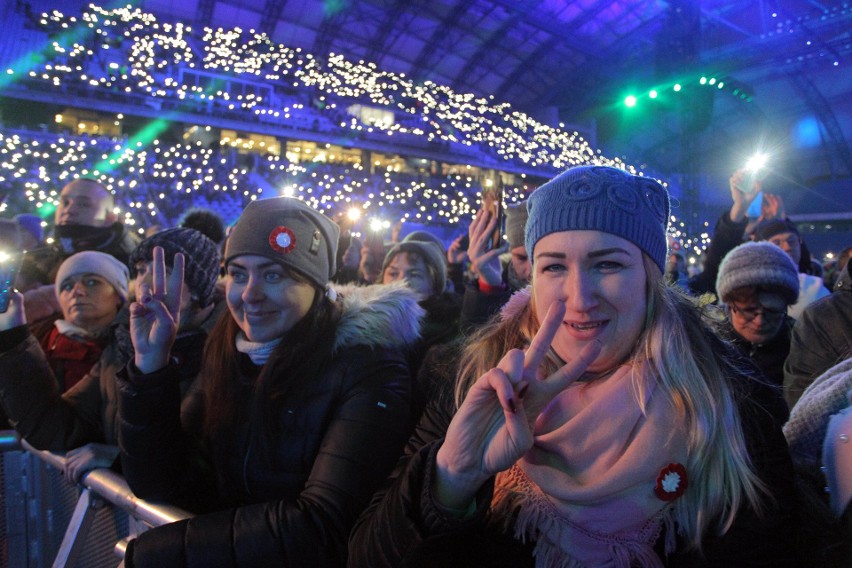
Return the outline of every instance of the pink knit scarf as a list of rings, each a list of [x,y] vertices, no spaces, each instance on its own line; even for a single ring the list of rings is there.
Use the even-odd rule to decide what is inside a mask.
[[[662,470],[672,463],[686,464],[687,448],[682,424],[670,403],[663,396],[656,396],[656,387],[648,372],[635,373],[632,367],[623,366],[608,377],[591,382],[573,384],[560,394],[540,415],[535,426],[535,442],[533,448],[509,470],[498,475],[492,507],[493,519],[503,519],[507,531],[514,521],[515,538],[534,539],[537,568],[663,566],[653,547],[665,525],[667,537],[666,553],[675,547],[671,504],[655,495],[655,487]],[[640,404],[639,390],[644,392],[644,412]]]

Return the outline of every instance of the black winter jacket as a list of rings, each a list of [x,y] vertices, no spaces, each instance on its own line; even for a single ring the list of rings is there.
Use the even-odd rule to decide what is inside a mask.
[[[343,315],[337,328],[335,354],[303,388],[276,402],[277,438],[268,460],[251,443],[247,426],[238,427],[227,439],[199,440],[189,433],[200,430],[192,423],[204,410],[183,408],[183,432],[179,396],[171,379],[172,368],[142,377],[129,370],[120,387],[121,446],[123,471],[130,486],[139,497],[173,502],[206,514],[146,531],[130,544],[124,561],[127,567],[344,566],[349,529],[398,458],[410,427],[410,376],[404,352],[417,336],[421,311],[412,292],[401,286],[377,286],[344,291]],[[242,384],[236,406],[245,410],[259,369],[245,360],[242,376],[233,378]],[[200,390],[195,392],[188,406],[203,406]]]

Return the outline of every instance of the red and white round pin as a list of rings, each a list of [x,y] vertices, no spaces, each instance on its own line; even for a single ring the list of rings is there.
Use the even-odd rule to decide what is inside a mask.
[[[279,226],[270,232],[268,240],[271,247],[274,250],[281,253],[289,253],[296,247],[296,237],[294,233],[289,227]]]

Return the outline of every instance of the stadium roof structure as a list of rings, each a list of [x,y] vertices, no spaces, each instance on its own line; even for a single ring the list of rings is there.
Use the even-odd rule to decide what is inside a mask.
[[[712,161],[723,171],[732,171],[740,160],[759,148],[782,155],[791,177],[804,181],[852,176],[852,70],[852,4],[823,0],[578,0],[186,0],[148,0],[141,3],[146,9],[212,27],[255,29],[286,45],[301,47],[318,56],[335,52],[420,81],[432,80],[458,91],[490,95],[534,116],[555,118],[566,123],[595,123],[599,145],[663,171],[704,171]],[[628,95],[636,96],[636,107],[626,108],[623,102]]]
[[[215,30],[240,28],[266,34],[273,42],[306,51],[321,59],[334,53],[422,83],[431,82],[450,87],[453,91],[491,97],[555,127],[561,123],[595,132],[595,145],[607,155],[671,176],[684,176],[688,184],[708,185],[702,176],[723,180],[757,151],[767,153],[780,181],[799,187],[848,181],[852,175],[852,4],[848,1],[807,0],[184,0],[129,0],[104,4],[133,6],[160,18]],[[16,0],[15,5],[28,5],[34,12],[83,10],[86,0]]]

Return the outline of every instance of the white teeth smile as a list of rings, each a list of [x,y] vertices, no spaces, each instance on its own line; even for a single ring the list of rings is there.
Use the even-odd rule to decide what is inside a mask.
[[[584,323],[582,324],[578,323],[574,323],[568,324],[572,327],[579,330],[587,330],[596,328],[602,326],[604,322],[593,322],[589,323]]]

